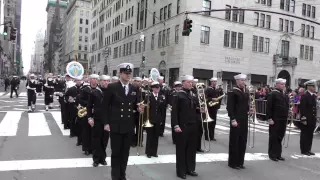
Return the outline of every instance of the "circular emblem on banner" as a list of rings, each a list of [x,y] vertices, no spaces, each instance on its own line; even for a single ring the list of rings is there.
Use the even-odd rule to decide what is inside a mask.
[[[68,64],[66,68],[66,71],[69,76],[73,78],[77,78],[78,77],[83,76],[84,72],[84,68],[83,67],[79,62],[74,61],[69,63]]]
[[[159,72],[156,68],[152,68],[150,72],[150,76],[151,80],[156,81],[158,81],[159,76],[160,78],[160,73]]]

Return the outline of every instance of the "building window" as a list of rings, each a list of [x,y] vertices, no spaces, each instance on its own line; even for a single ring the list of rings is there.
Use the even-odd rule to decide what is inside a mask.
[[[204,15],[210,15],[211,14],[210,9],[211,11],[211,1],[209,0],[203,0],[203,6],[202,10],[205,11],[210,11],[208,12],[204,12]]]
[[[301,36],[304,37],[305,35],[305,24],[302,24],[301,27]]]
[[[252,47],[252,51],[257,52],[258,42],[258,36],[253,35],[253,42]]]
[[[143,52],[145,52],[146,48],[146,37],[144,37],[143,44]]]
[[[88,38],[89,37],[85,36],[85,42],[88,42]]]
[[[210,27],[205,26],[201,26],[201,35],[200,42],[204,44],[209,44],[210,34]]]
[[[83,19],[81,17],[80,19],[80,24],[84,23],[83,22]]]
[[[272,6],[272,0],[267,0],[267,6]]]
[[[156,12],[153,12],[153,26],[155,24],[156,20]]]
[[[280,9],[284,10],[285,3],[283,2],[286,0],[280,0]]]
[[[306,27],[306,37],[310,37],[310,26],[308,24]]]
[[[79,49],[77,50],[81,51],[82,47],[81,49],[81,45],[79,45]]]
[[[243,49],[243,33],[238,33],[238,49]]]
[[[283,31],[283,19],[281,18],[279,18],[279,31]]]
[[[142,45],[140,40],[139,43],[138,52],[141,53],[141,45]]]
[[[79,41],[82,41],[82,36],[79,36]]]
[[[89,25],[89,21],[90,20],[86,19],[86,25]]]
[[[139,40],[135,40],[135,53],[137,53],[138,41]]]
[[[233,7],[234,10],[235,8],[235,10],[232,11],[232,21],[237,22],[238,20],[238,12],[240,11],[236,10],[236,9],[239,9],[237,7]]]
[[[259,52],[263,52],[264,50],[264,37],[259,37],[259,47],[258,45]]]
[[[255,26],[259,26],[259,13],[255,12],[254,13]]]
[[[154,42],[155,34],[152,34],[151,43],[151,50],[154,50]]]
[[[238,11],[240,12],[239,15],[239,23],[244,23],[244,21],[245,11],[243,10]]]
[[[294,32],[294,21],[290,21],[290,32]]]
[[[85,28],[85,33],[88,34],[88,28]]]
[[[302,15],[305,16],[306,14],[306,4],[303,3],[302,6]]]
[[[225,13],[225,19],[227,20],[231,20],[231,10],[226,10]],[[231,9],[231,6],[230,5],[226,5],[226,9]]]
[[[79,33],[82,33],[82,27],[79,27]]]
[[[81,59],[81,53],[78,53],[78,59]]]
[[[269,29],[271,28],[271,17],[272,16],[268,15],[266,17],[266,28]]]
[[[269,38],[265,38],[265,48],[264,52],[267,53],[269,53],[270,41],[270,39]]]
[[[232,30],[231,35],[231,48],[236,48],[236,42],[237,38],[236,40],[237,36],[237,32],[233,32]]]
[[[168,19],[167,18],[167,6],[165,6],[164,9],[164,20]]]
[[[180,12],[180,0],[177,0],[177,14],[181,13]]]
[[[229,30],[225,30],[224,33],[224,45],[225,47],[229,47],[230,37],[230,31]]]
[[[172,6],[171,2],[168,6],[168,18],[171,18],[171,12]]]
[[[289,47],[290,49],[289,45],[290,47],[290,42],[288,41],[282,40],[281,52],[281,56],[284,58],[288,58],[289,56]]]
[[[175,28],[175,43],[178,44],[179,40],[179,25],[176,25]]]
[[[300,59],[303,59],[304,57],[304,45],[300,45]]]
[[[309,60],[313,60],[313,46],[310,46],[310,51]]]
[[[315,18],[316,14],[315,16],[316,12],[316,7],[314,6],[312,6],[312,18]]]
[[[167,31],[166,43],[167,47],[170,43],[170,28],[168,28]]]
[[[291,10],[290,9],[290,0],[285,0],[285,8],[283,8],[287,11]]]
[[[289,31],[289,20],[285,20],[285,26],[284,31],[287,32]]]
[[[119,46],[119,59],[121,56],[121,52],[122,46]]]
[[[160,21],[162,21],[163,13],[163,8],[161,8],[160,11]]]
[[[308,5],[307,8],[307,17],[310,17],[311,15],[311,5]]]
[[[161,39],[162,33],[161,30],[158,35],[158,46],[160,49],[161,46],[161,41],[162,43]]]
[[[295,12],[295,0],[291,0],[290,5],[291,10],[289,11],[294,12]],[[288,1],[289,1],[290,0],[288,0]]]
[[[163,30],[162,35],[162,47],[166,46],[165,45],[166,39],[166,30]]]
[[[265,27],[265,14],[261,14],[260,17],[260,27]]]
[[[314,31],[314,26],[311,26],[310,35],[311,38],[313,39],[314,38],[314,34],[315,30]]]
[[[84,60],[87,60],[87,54],[84,54]]]
[[[305,59],[307,60],[309,57],[309,46],[305,46]]]

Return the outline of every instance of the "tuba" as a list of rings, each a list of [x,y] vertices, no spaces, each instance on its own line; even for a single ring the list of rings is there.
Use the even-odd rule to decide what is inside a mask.
[[[201,110],[202,108],[205,112],[205,116],[204,118],[203,113],[199,113],[201,114],[201,119],[203,132],[204,132],[206,127],[207,132],[210,132],[209,131],[209,123],[214,121],[214,120],[210,118],[208,111],[207,103],[205,95],[205,85],[202,83],[197,83],[196,86],[197,95],[200,107]],[[205,147],[207,147],[205,139],[205,135],[206,133],[203,133],[202,139],[203,137],[203,142],[205,149],[206,152],[210,151],[210,140],[209,133],[208,133],[207,134],[209,142],[208,143],[208,149]],[[204,124],[205,122],[206,124],[206,125]]]

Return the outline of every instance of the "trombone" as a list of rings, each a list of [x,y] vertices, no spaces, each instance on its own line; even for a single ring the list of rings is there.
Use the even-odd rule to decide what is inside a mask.
[[[137,137],[138,135],[137,140],[137,154],[139,157],[140,153],[140,147],[143,147],[142,142],[143,144],[143,133],[144,117],[144,113],[139,113],[138,128]],[[143,91],[144,93],[143,87],[140,87],[140,103],[138,105],[142,104],[144,103],[143,96]]]
[[[287,120],[285,132],[287,131],[288,124],[290,124],[290,126],[288,132],[287,139],[285,135],[283,141],[283,146],[284,144],[286,149],[289,145],[290,136],[291,132],[291,125],[293,121],[293,116],[294,100],[294,96],[290,96],[289,99],[289,115]],[[285,134],[286,136],[286,133]]]
[[[254,148],[255,142],[255,133],[256,129],[255,125],[256,115],[256,111],[255,94],[255,90],[253,86],[250,86],[249,88],[249,92],[250,96],[249,99],[250,111],[252,108],[254,112],[253,113],[249,115],[248,119],[249,123],[248,126],[249,130],[248,141],[248,145],[250,148]],[[253,125],[252,130],[251,129],[251,125]],[[251,141],[251,137],[252,135],[252,139]]]
[[[210,151],[210,144],[209,127],[209,123],[214,121],[209,115],[208,110],[207,103],[205,95],[205,85],[202,83],[198,83],[197,82],[196,87],[198,98],[199,103],[200,107],[200,111],[202,109],[204,109],[205,113],[205,117],[203,117],[203,113],[201,111],[200,114],[202,124],[202,128],[204,133],[203,133],[202,137],[204,148],[206,152]],[[207,147],[205,139],[205,132],[207,132],[207,137],[209,141],[208,142],[208,149]],[[205,131],[205,127],[206,129],[208,131]],[[203,124],[206,123],[206,125]]]

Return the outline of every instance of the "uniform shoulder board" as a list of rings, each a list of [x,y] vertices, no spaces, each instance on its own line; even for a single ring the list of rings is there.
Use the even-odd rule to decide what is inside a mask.
[[[233,90],[237,90],[242,92],[242,90],[236,87],[233,87]],[[232,92],[233,92],[233,91],[232,90]]]
[[[275,89],[274,89],[270,92],[276,92],[281,93],[279,90]]]

